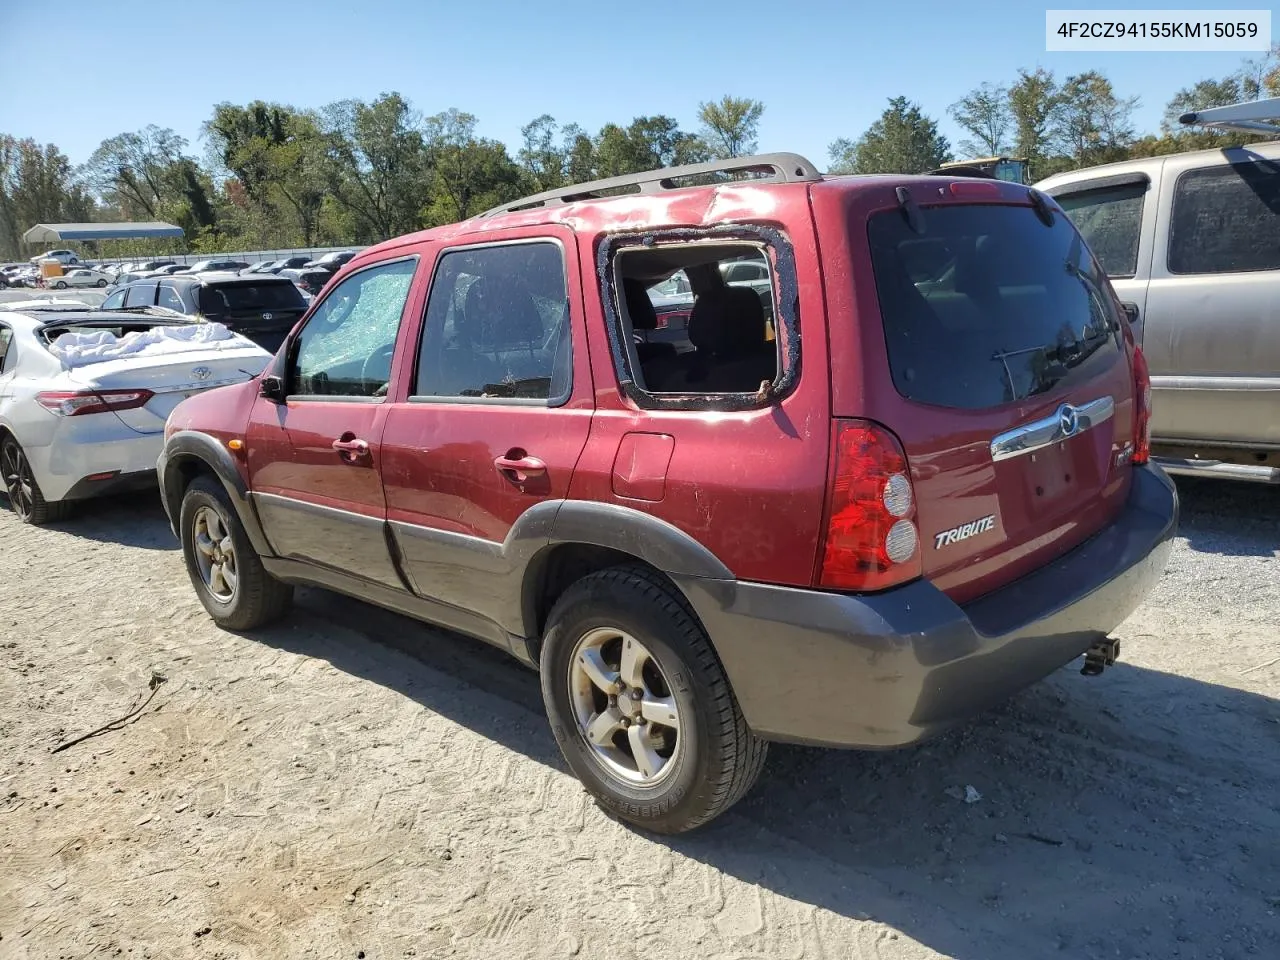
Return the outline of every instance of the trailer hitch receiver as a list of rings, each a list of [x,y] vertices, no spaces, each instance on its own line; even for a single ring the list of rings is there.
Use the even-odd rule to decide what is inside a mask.
[[[1100,675],[1108,667],[1114,664],[1120,655],[1120,643],[1118,639],[1110,638],[1102,638],[1094,643],[1085,653],[1085,660],[1080,672],[1086,676],[1093,676]]]

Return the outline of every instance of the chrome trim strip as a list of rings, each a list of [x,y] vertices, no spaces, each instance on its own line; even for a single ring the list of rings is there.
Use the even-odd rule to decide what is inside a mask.
[[[1151,377],[1152,388],[1163,390],[1233,391],[1246,392],[1269,392],[1280,391],[1280,377],[1259,377],[1247,376],[1235,377],[1213,376],[1186,376],[1158,375]]]
[[[1115,406],[1114,399],[1108,395],[1077,407],[1070,404],[1063,404],[1050,416],[1028,423],[998,435],[990,441],[990,450],[993,461],[998,462],[1045,448],[1079,434],[1112,418]]]
[[[1214,477],[1233,480],[1271,484],[1280,484],[1280,469],[1261,465],[1247,465],[1181,458],[1153,457],[1153,461],[1163,468],[1165,472],[1172,475]]]
[[[168,386],[152,390],[153,394],[159,396],[172,393],[195,391],[202,391],[246,382],[253,377],[239,376],[215,381],[201,381]]]

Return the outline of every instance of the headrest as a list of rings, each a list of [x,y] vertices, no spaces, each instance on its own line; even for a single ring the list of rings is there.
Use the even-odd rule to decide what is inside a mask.
[[[467,291],[460,323],[455,320],[455,328],[468,344],[486,350],[500,349],[516,344],[527,345],[541,340],[545,332],[541,315],[531,296],[517,285],[493,283],[490,279],[482,277],[473,281]]]
[[[656,311],[644,285],[641,281],[633,278],[623,278],[622,283],[625,307],[634,330],[653,330],[657,328],[657,318]]]
[[[718,358],[724,359],[751,354],[766,344],[766,322],[762,303],[758,294],[750,287],[725,287],[709,290],[698,296],[693,307],[688,324],[688,337],[700,353],[709,353]]]

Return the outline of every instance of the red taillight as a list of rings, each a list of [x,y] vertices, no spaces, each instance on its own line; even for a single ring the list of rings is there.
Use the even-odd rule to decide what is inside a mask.
[[[884,428],[865,421],[841,420],[834,427],[828,501],[828,513],[818,584],[828,588],[853,591],[881,590],[921,576],[923,571],[918,529],[915,522],[916,504],[905,454],[898,440]]]
[[[1151,434],[1151,384],[1148,366],[1141,348],[1134,346],[1133,366],[1135,389],[1134,452],[1130,462],[1136,464],[1149,463]]]
[[[40,392],[36,398],[38,403],[52,413],[63,416],[74,416],[130,409],[145,406],[154,395],[150,390],[134,390],[84,391],[70,392],[62,391]]]

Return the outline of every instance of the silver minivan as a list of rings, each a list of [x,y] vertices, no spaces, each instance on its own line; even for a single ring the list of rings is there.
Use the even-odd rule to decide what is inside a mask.
[[[1149,366],[1153,388],[1152,451],[1169,471],[1280,483],[1280,141],[1120,162],[1056,175],[1035,185],[1061,204],[1088,242],[1124,302]]]

